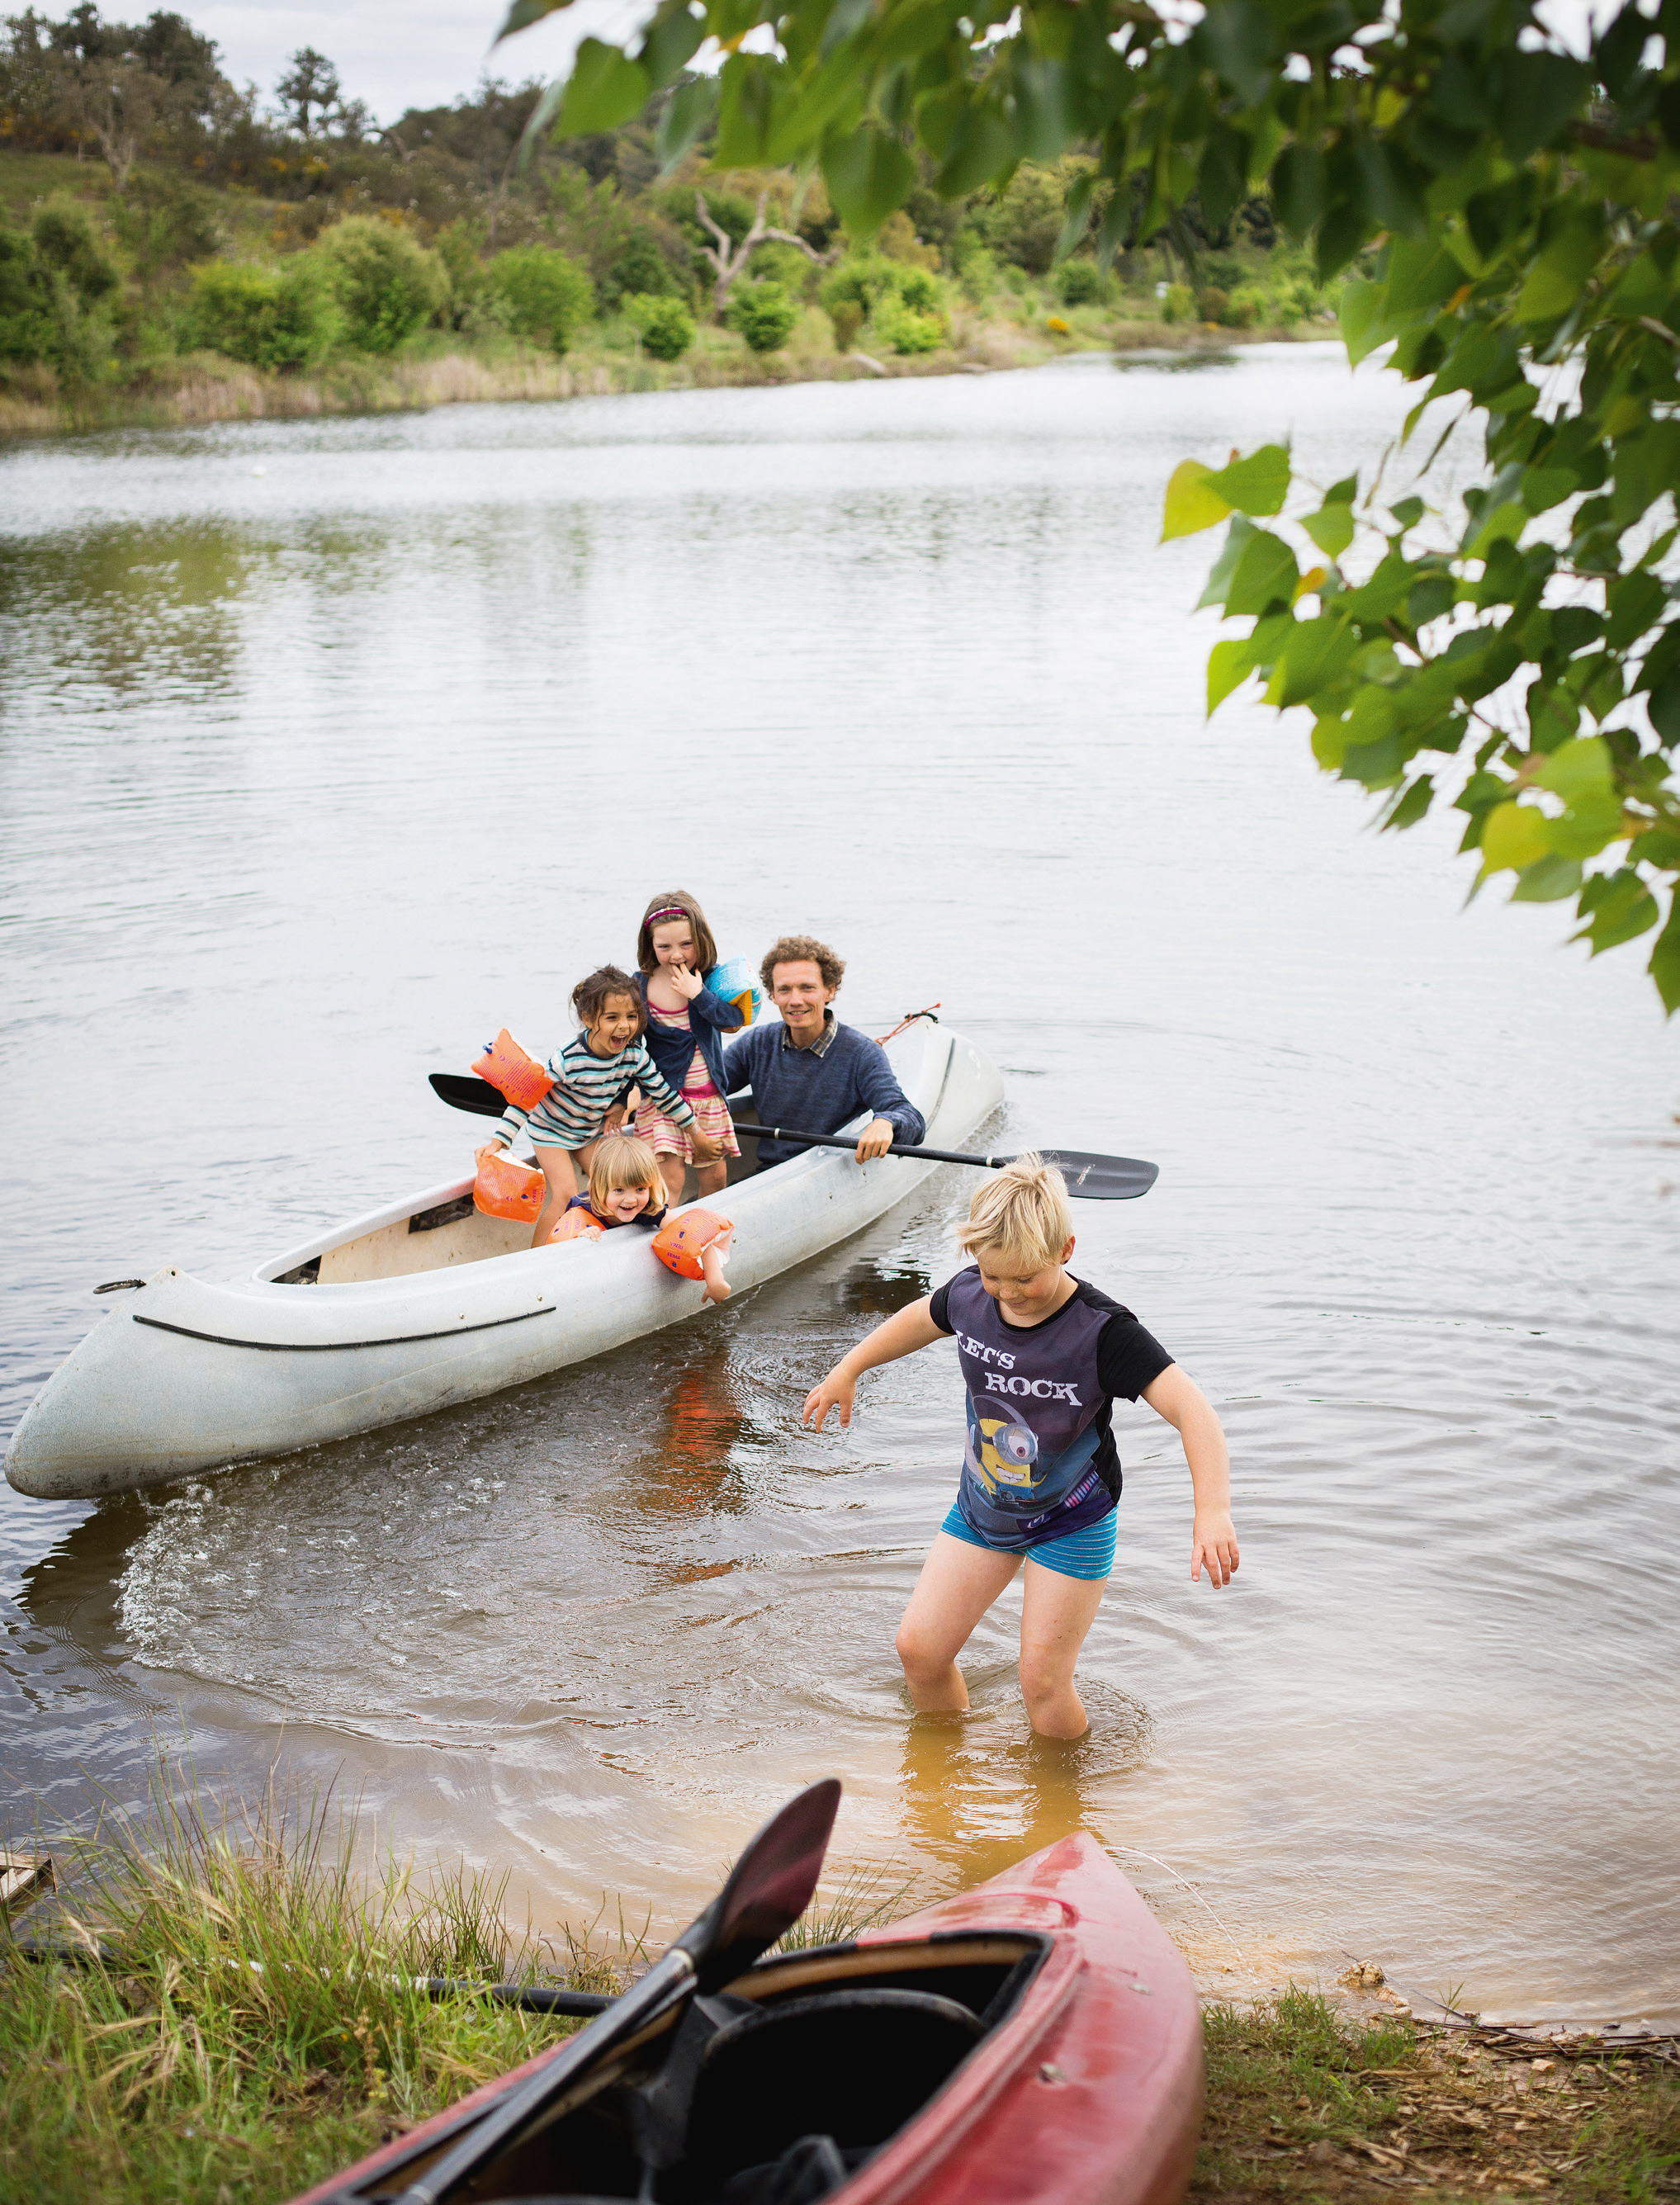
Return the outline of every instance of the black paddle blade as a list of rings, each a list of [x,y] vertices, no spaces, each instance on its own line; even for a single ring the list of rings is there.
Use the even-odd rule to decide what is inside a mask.
[[[435,1073],[428,1076],[430,1084],[441,1100],[458,1110],[500,1118],[508,1108],[504,1096],[489,1083],[474,1075]]]
[[[1041,1152],[1044,1162],[1062,1171],[1070,1197],[1084,1199],[1117,1200],[1136,1198],[1147,1193],[1158,1179],[1160,1165],[1142,1160],[1088,1152],[1047,1150]]]
[[[752,1839],[719,1895],[675,1944],[694,1960],[699,1994],[707,1995],[741,1974],[797,1922],[811,1899],[822,1869],[841,1795],[840,1780],[828,1778],[810,1786],[782,1808]]]

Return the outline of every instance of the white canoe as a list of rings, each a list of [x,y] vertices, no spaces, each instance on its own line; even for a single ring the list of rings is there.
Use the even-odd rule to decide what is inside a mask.
[[[41,1388],[16,1430],[6,1461],[8,1482],[21,1493],[45,1499],[90,1498],[153,1485],[396,1423],[525,1382],[695,1315],[703,1306],[701,1283],[676,1278],[654,1259],[645,1234],[630,1232],[531,1250],[528,1228],[478,1215],[466,1177],[357,1218],[260,1267],[248,1280],[212,1284],[165,1269],[107,1314]],[[737,1224],[728,1277],[736,1290],[763,1281],[858,1231],[908,1195],[935,1166],[893,1156],[861,1166],[843,1152],[813,1150],[707,1200]],[[997,1068],[971,1043],[941,1025],[919,1022],[887,1045],[900,1087],[926,1117],[929,1145],[959,1147],[1002,1099]]]

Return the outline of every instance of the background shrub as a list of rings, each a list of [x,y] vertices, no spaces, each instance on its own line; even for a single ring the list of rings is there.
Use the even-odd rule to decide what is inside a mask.
[[[1187,286],[1178,283],[1168,284],[1161,306],[1161,318],[1167,323],[1173,323],[1190,318],[1194,313],[1196,304],[1195,295]]]
[[[864,309],[853,300],[838,299],[826,309],[833,328],[836,349],[843,354],[850,350],[854,344],[864,319]]]
[[[943,315],[916,307],[896,292],[885,298],[876,308],[873,324],[895,352],[905,355],[930,353],[946,342],[947,333]]]
[[[307,256],[297,254],[276,269],[212,261],[194,270],[191,319],[194,342],[238,360],[273,371],[294,371],[317,364],[332,349],[344,326],[326,272]]]
[[[39,211],[28,237],[0,226],[0,360],[50,363],[68,388],[97,381],[112,364],[113,333],[108,303],[118,285],[117,273],[101,248],[85,211],[73,205],[50,204]]]
[[[491,289],[505,302],[510,327],[517,333],[548,345],[556,354],[564,354],[578,329],[595,313],[594,283],[585,268],[556,248],[533,244],[512,248],[496,256],[489,265],[488,280]]]
[[[664,361],[675,361],[692,345],[697,333],[695,321],[680,299],[674,295],[631,294],[621,301],[624,312],[638,330],[643,347],[650,356]]]
[[[449,275],[442,259],[390,222],[373,217],[353,216],[326,229],[311,252],[325,270],[342,312],[349,342],[369,353],[389,353],[448,305],[450,295]]]
[[[780,282],[764,282],[742,287],[730,308],[727,318],[755,353],[766,354],[782,348],[792,334],[799,317],[799,307]]]
[[[1065,264],[1059,273],[1058,288],[1062,302],[1070,307],[1093,303],[1103,297],[1106,287],[1103,276],[1093,261],[1087,259],[1072,259]]]
[[[1225,318],[1229,305],[1227,294],[1220,287],[1209,285],[1202,288],[1196,295],[1196,307],[1201,319],[1206,323],[1219,324]]]

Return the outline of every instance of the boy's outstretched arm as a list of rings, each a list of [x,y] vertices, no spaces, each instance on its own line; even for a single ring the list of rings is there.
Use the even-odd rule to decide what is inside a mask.
[[[1238,1568],[1239,1550],[1230,1511],[1229,1457],[1226,1438],[1216,1412],[1199,1388],[1178,1365],[1172,1364],[1143,1390],[1143,1399],[1179,1432],[1192,1479],[1195,1513],[1192,1538],[1191,1578],[1198,1580],[1205,1560],[1211,1584],[1217,1588],[1227,1584]]]
[[[802,1414],[802,1423],[820,1430],[830,1408],[839,1408],[841,1428],[850,1427],[857,1380],[868,1369],[894,1360],[947,1336],[931,1320],[929,1295],[892,1315],[848,1352],[809,1394]]]

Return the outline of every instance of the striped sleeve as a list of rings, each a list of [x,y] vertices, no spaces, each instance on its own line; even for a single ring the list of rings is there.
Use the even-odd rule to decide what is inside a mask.
[[[638,1040],[626,1055],[626,1063],[633,1070],[643,1093],[654,1101],[660,1112],[681,1126],[694,1123],[693,1112],[679,1091],[673,1089],[655,1064],[644,1040]]]

